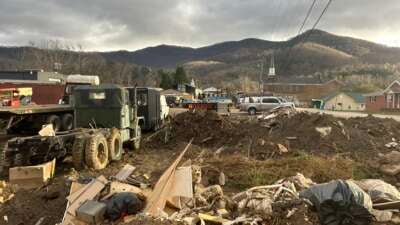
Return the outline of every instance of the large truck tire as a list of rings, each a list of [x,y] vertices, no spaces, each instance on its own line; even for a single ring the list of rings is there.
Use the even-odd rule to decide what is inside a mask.
[[[112,129],[112,130],[111,134],[107,141],[108,142],[109,158],[110,161],[117,161],[121,159],[122,157],[122,153],[123,149],[122,144],[122,140],[121,135],[118,129]]]
[[[85,159],[87,166],[96,170],[104,169],[108,164],[109,153],[107,143],[107,141],[103,134],[99,133],[97,133],[90,137],[87,142],[85,152]]]
[[[74,119],[72,114],[68,113],[66,115],[65,113],[62,117],[61,124],[63,132],[64,131],[72,130],[74,127]]]
[[[61,126],[61,121],[59,117],[60,116],[55,115],[52,115],[48,116],[46,120],[46,124],[52,124],[53,126],[53,130],[56,132],[60,130]]]
[[[86,136],[82,135],[75,138],[72,148],[72,161],[75,169],[79,170],[84,169],[85,165],[85,150],[86,142],[88,138],[88,136]]]

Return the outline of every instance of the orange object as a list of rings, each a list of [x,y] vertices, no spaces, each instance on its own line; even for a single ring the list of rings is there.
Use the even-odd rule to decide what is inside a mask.
[[[18,107],[20,106],[19,91],[15,88],[8,88],[6,89],[0,89],[0,95],[1,105],[4,106]]]

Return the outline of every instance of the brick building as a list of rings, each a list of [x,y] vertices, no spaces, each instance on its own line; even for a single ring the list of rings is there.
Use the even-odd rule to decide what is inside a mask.
[[[366,110],[369,111],[393,110],[400,110],[400,81],[396,80],[395,80],[384,90],[367,94],[363,96],[365,96],[366,106]]]
[[[343,83],[337,80],[331,80],[323,82],[319,80],[308,79],[306,80],[302,80],[287,82],[269,82],[264,85],[264,91],[272,93],[276,96],[284,97],[296,103],[296,105],[306,107],[311,106],[312,99],[319,99],[330,94],[334,92],[338,92],[344,85]]]

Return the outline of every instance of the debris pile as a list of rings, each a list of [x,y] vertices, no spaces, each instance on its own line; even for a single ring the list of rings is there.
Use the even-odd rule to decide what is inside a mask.
[[[379,153],[384,153],[397,148],[397,143],[394,138],[400,136],[400,123],[391,119],[383,119],[370,116],[357,118],[343,119],[336,118],[330,115],[301,112],[296,112],[291,109],[281,108],[266,116],[262,115],[258,120],[253,118],[234,115],[228,117],[219,115],[213,112],[202,111],[181,113],[174,118],[171,123],[171,143],[183,142],[195,136],[193,143],[204,147],[217,149],[224,147],[229,151],[223,151],[228,154],[232,151],[253,152],[255,157],[261,159],[270,158],[278,155],[283,145],[288,151],[292,149],[324,155],[346,153],[356,159],[367,159],[373,157],[377,157]],[[153,139],[154,146],[159,144],[161,140]]]
[[[3,204],[14,197],[14,193],[15,191],[13,186],[7,183],[3,180],[0,180],[0,204]]]

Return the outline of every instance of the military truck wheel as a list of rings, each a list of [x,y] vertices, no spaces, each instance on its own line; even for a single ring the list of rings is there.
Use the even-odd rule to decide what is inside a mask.
[[[255,115],[256,113],[256,109],[252,107],[253,108],[249,108],[248,111],[249,115]]]
[[[121,135],[118,129],[113,129],[110,136],[107,141],[108,142],[109,158],[110,161],[117,161],[121,159],[122,155],[122,140]]]
[[[72,130],[73,128],[73,124],[74,120],[73,119],[73,115],[69,113],[68,113],[64,115],[63,114],[61,122],[62,130],[65,131]]]
[[[85,148],[86,140],[89,138],[86,136],[80,136],[75,138],[72,149],[72,161],[75,169],[80,170],[84,168],[85,162]]]
[[[97,170],[103,169],[107,166],[108,162],[108,150],[107,141],[103,134],[99,133],[96,134],[92,136],[91,136],[87,142],[86,148],[85,151],[85,157],[86,163],[89,167],[94,169]]]
[[[53,130],[56,132],[60,130],[61,126],[61,121],[59,117],[60,116],[55,115],[51,115],[47,117],[46,122],[48,124],[52,124],[53,126]]]

